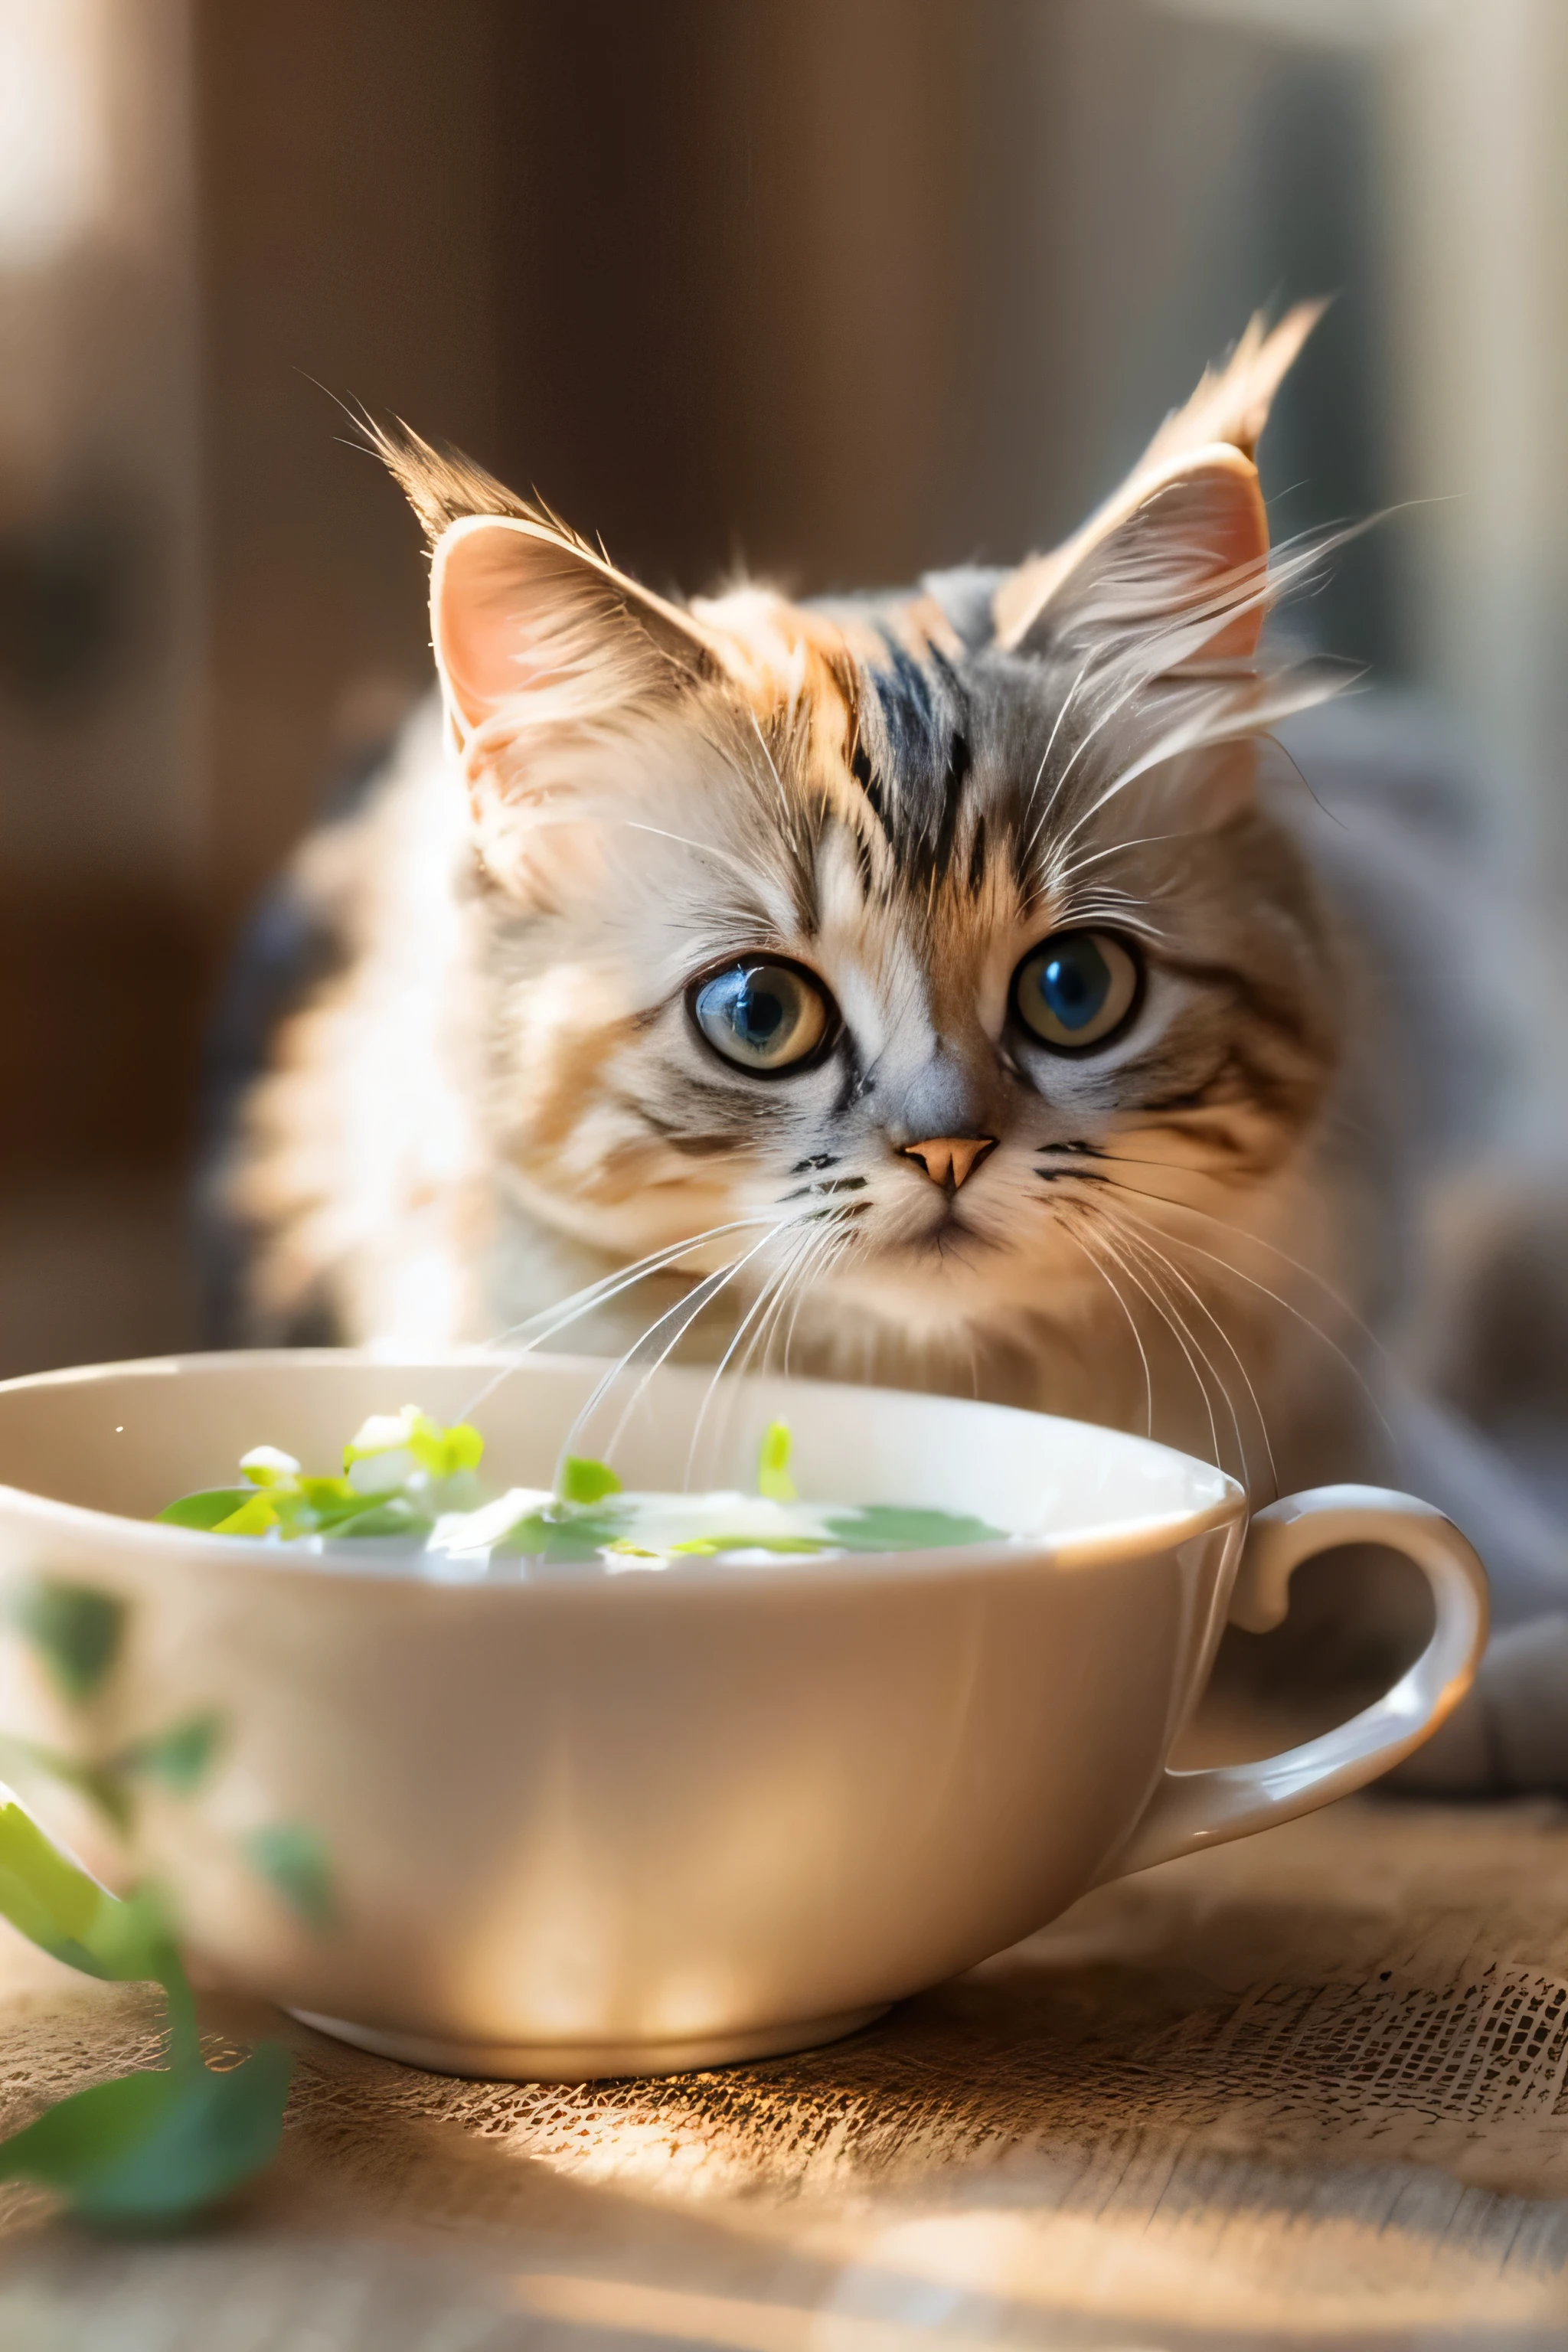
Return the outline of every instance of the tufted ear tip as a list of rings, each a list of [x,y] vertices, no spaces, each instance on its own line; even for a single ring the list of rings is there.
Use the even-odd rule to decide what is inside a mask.
[[[1279,388],[1330,304],[1325,298],[1298,303],[1270,330],[1261,313],[1255,313],[1227,359],[1206,372],[1189,400],[1164,421],[1145,450],[1140,469],[1155,466],[1171,457],[1220,442],[1230,443],[1248,457],[1253,457]]]
[[[1253,316],[1226,361],[1206,372],[1189,400],[1163,422],[1127,480],[1070,540],[1049,552],[1027,561],[1000,583],[992,604],[996,639],[1005,647],[1020,647],[1106,548],[1152,500],[1166,499],[1163,521],[1179,520],[1172,486],[1190,484],[1190,575],[1213,583],[1229,572],[1239,575],[1268,558],[1268,527],[1253,457],[1278,388],[1328,305],[1321,300],[1299,303],[1270,331],[1260,313]],[[1241,605],[1203,650],[1205,659],[1247,659],[1257,650],[1266,604],[1260,593],[1237,599]],[[1166,553],[1174,553],[1176,534],[1165,533]],[[1204,532],[1212,534],[1205,563]]]

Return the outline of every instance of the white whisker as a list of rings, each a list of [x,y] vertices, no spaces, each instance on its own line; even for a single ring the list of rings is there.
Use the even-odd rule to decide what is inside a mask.
[[[791,1219],[786,1225],[773,1224],[756,1244],[732,1263],[704,1278],[689,1296],[658,1318],[602,1377],[573,1423],[562,1447],[562,1457],[584,1449],[584,1437],[600,1406],[613,1392],[616,1383],[636,1366],[640,1373],[638,1382],[601,1453],[601,1457],[615,1451],[631,1413],[646,1390],[647,1381],[668,1356],[699,1314],[784,1230],[798,1221]],[[668,1338],[647,1362],[638,1360],[670,1323],[676,1326]]]
[[[1198,1218],[1269,1255],[1308,1282],[1332,1304],[1356,1333],[1381,1355],[1387,1354],[1380,1339],[1346,1299],[1316,1270],[1247,1227],[1238,1227],[1188,1201],[1120,1183],[1117,1179],[1106,1179],[1107,1182],[1134,1199],[1171,1208]],[[1179,1162],[1114,1153],[1106,1156],[1119,1165],[1139,1168],[1153,1168],[1175,1174],[1192,1173]]]
[[[511,1348],[511,1354],[467,1404],[458,1418],[466,1421],[485,1402],[515,1367],[515,1360],[548,1341],[571,1324],[659,1272],[679,1269],[679,1261],[710,1242],[733,1233],[756,1230],[760,1226],[776,1227],[779,1222],[771,1216],[733,1220],[650,1254],[506,1328],[486,1345],[496,1348]]]
[[[1180,1236],[1166,1234],[1164,1237],[1173,1246],[1202,1257],[1274,1303],[1300,1322],[1310,1334],[1336,1356],[1354,1380],[1397,1455],[1402,1453],[1399,1441],[1377,1402],[1373,1390],[1349,1353],[1294,1303],[1218,1255]]]
[[[1173,1280],[1180,1285],[1230,1353],[1247,1391],[1264,1444],[1272,1491],[1277,1496],[1279,1490],[1279,1478],[1267,1422],[1246,1364],[1231,1337],[1201,1294],[1158,1245],[1147,1238],[1147,1227],[1127,1212],[1109,1212],[1124,1230],[1131,1225],[1138,1225],[1143,1234],[1140,1245],[1161,1264]],[[1244,1478],[1247,1477],[1247,1451],[1237,1423],[1237,1433]],[[1215,1367],[1212,1367],[1230,1403],[1228,1390]],[[1231,1404],[1232,1418],[1236,1420],[1235,1406]]]
[[[1217,1466],[1221,1462],[1221,1453],[1214,1411],[1208,1390],[1189,1347],[1178,1318],[1174,1317],[1157,1282],[1123,1256],[1102,1231],[1098,1237],[1118,1266],[1150,1302],[1170,1330],[1189,1368],[1203,1402],[1210,1429],[1212,1457]]]
[[[798,1241],[784,1266],[769,1274],[735,1330],[709,1382],[692,1428],[686,1464],[683,1484],[690,1487],[694,1465],[706,1418],[718,1386],[735,1358],[752,1325],[765,1313],[778,1286],[789,1276],[801,1249],[808,1247],[815,1236],[808,1233],[804,1242]],[[736,1373],[736,1388],[744,1370],[747,1358],[743,1356]]]
[[[1152,1439],[1153,1430],[1152,1377],[1146,1349],[1135,1320],[1118,1286],[1100,1262],[1092,1246],[1092,1215],[1087,1203],[1065,1202],[1058,1206],[1057,1220],[1058,1227],[1088,1260],[1092,1269],[1110,1290],[1129,1327],[1142,1364],[1146,1393],[1146,1413],[1145,1434]],[[1068,1206],[1080,1209],[1091,1228],[1090,1238],[1086,1240],[1082,1233],[1077,1232],[1061,1211]]]

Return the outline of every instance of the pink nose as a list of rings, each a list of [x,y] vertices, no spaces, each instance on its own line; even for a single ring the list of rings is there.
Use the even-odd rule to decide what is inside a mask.
[[[902,1146],[902,1155],[919,1160],[932,1181],[953,1191],[963,1185],[982,1160],[994,1146],[996,1138],[964,1136],[935,1138]]]

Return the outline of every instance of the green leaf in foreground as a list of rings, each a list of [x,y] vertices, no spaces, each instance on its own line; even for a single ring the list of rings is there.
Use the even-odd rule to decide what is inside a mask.
[[[336,1914],[331,1871],[323,1842],[309,1823],[285,1822],[266,1825],[252,1832],[245,1842],[250,1862],[307,1925],[321,1932],[333,1924]]]
[[[892,1506],[868,1506],[830,1518],[825,1523],[831,1540],[847,1550],[864,1552],[897,1551],[964,1546],[1005,1540],[1005,1532],[976,1517],[924,1508]]]
[[[30,1940],[55,1958],[97,1976],[106,1973],[91,1948],[106,1892],[52,1843],[22,1807],[11,1801],[0,1807],[0,1914]]]
[[[82,2219],[124,2228],[165,2226],[182,2221],[226,2194],[271,2160],[278,2147],[291,2068],[290,2055],[278,2043],[262,2043],[245,2063],[218,2074],[200,2063],[138,2073],[90,2087],[64,2100],[0,2146],[0,2179],[27,2179],[64,2192]]]
[[[47,1579],[26,1588],[17,1603],[16,1621],[25,1638],[45,1661],[65,1697],[79,1703],[90,1697],[116,1661],[123,1632],[126,1606],[117,1596],[91,1587]]]
[[[144,1889],[124,1899],[112,1895],[57,1845],[15,1800],[0,1804],[0,1915],[51,1956],[81,1971],[111,1981],[159,1981],[170,1994],[175,2034],[184,2031],[189,1994],[167,1925],[154,1897]]]
[[[47,1952],[88,1974],[112,1981],[158,1981],[169,2002],[170,2066],[142,2071],[75,2095],[0,2145],[0,2179],[26,2178],[63,2191],[84,2219],[119,2227],[168,2226],[221,2198],[270,2159],[278,2145],[292,2061],[279,2045],[265,2044],[228,2073],[214,2073],[201,2060],[193,1998],[161,1906],[149,1889],[121,1899],[101,1886],[55,1843],[18,1804],[0,1802],[0,1913]]]
[[[767,1499],[786,1503],[796,1500],[796,1487],[788,1474],[793,1446],[792,1433],[788,1423],[776,1419],[768,1427],[763,1435],[759,1454],[757,1483],[759,1494]]]
[[[622,1480],[607,1465],[591,1458],[567,1455],[562,1465],[556,1489],[561,1501],[574,1505],[591,1505],[622,1490]]]

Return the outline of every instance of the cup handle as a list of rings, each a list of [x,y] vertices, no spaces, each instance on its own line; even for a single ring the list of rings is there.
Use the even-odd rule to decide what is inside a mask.
[[[1455,1708],[1468,1688],[1488,1635],[1488,1583],[1479,1555],[1457,1528],[1436,1508],[1408,1496],[1374,1487],[1343,1485],[1309,1490],[1265,1507],[1251,1520],[1231,1601],[1230,1620],[1250,1632],[1269,1631],[1288,1613],[1289,1578],[1301,1561],[1323,1550],[1365,1542],[1401,1551],[1423,1570],[1432,1590],[1436,1622],[1426,1647],[1396,1684],[1373,1704],[1320,1738],[1252,1763],[1185,1771],[1167,1769],[1137,1827],[1100,1875],[1097,1884],[1290,1820],[1363,1786],[1402,1760]]]

